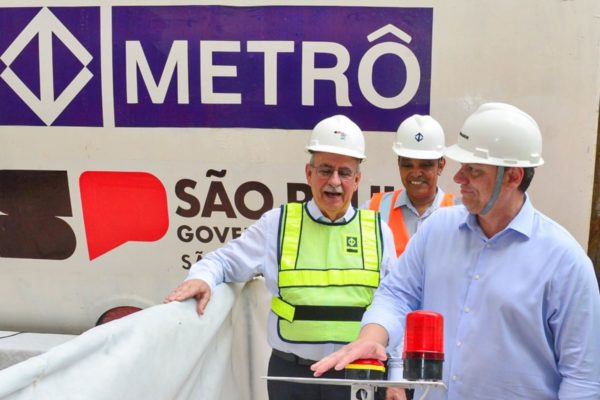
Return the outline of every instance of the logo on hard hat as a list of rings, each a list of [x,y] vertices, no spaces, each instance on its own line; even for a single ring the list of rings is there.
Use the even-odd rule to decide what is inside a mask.
[[[419,132],[415,136],[415,140],[418,142],[422,141],[424,138],[423,134]]]
[[[334,134],[339,135],[341,140],[345,140],[345,139],[347,135],[345,132],[336,130],[335,132],[334,130]]]

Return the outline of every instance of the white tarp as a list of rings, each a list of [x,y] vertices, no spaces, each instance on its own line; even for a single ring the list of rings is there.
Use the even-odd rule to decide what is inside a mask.
[[[77,336],[71,335],[35,333],[20,332],[0,331],[0,371],[6,368],[35,356],[42,354],[52,348],[71,340]]]
[[[195,300],[156,306],[90,330],[77,337],[42,354],[0,371],[0,400],[50,399],[201,399],[266,399],[266,383],[259,378],[265,374],[270,349],[266,343],[265,327],[270,299],[261,279],[245,285],[218,285],[203,317],[197,317]]]

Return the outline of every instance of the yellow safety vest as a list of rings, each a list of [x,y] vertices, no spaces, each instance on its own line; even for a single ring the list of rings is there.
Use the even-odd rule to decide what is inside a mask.
[[[341,224],[326,223],[314,220],[307,212],[304,204],[290,203],[282,207],[282,215],[279,230],[279,249],[278,253],[279,269],[278,279],[279,295],[272,298],[272,311],[278,315],[278,332],[283,341],[298,343],[322,343],[326,342],[345,343],[352,341],[358,336],[362,315],[371,302],[375,289],[379,286],[382,245],[379,214],[369,210],[359,210],[351,221]]]

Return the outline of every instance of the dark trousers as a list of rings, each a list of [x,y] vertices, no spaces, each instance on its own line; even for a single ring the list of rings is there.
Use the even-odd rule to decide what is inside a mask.
[[[267,385],[269,400],[350,400],[351,394],[350,386],[328,385],[321,385],[268,380]],[[268,376],[302,377],[313,378],[313,373],[310,369],[310,363],[305,360],[291,361],[283,359],[272,353],[269,363],[268,370]],[[324,374],[321,378],[336,379],[344,379],[344,371],[337,371],[331,370]],[[376,399],[385,399],[385,392],[381,389],[377,391]]]
[[[269,400],[350,400],[350,386],[322,385],[298,383],[279,381],[274,381],[268,380],[267,385]],[[268,376],[302,377],[313,378],[313,373],[310,369],[310,365],[300,365],[306,363],[290,362],[272,354],[269,362],[268,371]],[[344,379],[344,371],[330,371],[323,375],[323,378]]]

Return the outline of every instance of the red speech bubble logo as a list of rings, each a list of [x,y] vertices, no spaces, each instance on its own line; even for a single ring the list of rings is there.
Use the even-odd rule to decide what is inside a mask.
[[[161,181],[153,175],[143,172],[121,172],[87,171],[80,175],[80,190],[84,222],[90,261],[129,241],[145,241],[149,242],[158,240],[164,236],[168,228],[168,211],[166,191]]]

